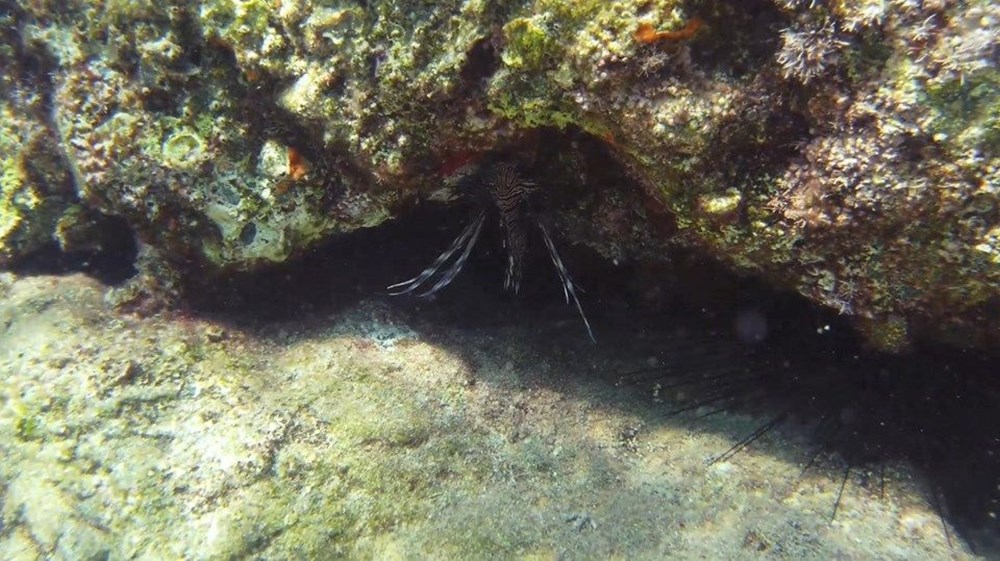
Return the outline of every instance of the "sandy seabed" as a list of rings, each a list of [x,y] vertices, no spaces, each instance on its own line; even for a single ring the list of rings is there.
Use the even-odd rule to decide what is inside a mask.
[[[106,288],[82,276],[21,278],[5,275],[0,292],[0,558],[11,560],[58,559],[318,559],[330,558],[557,559],[977,559],[957,533],[947,534],[920,475],[902,463],[888,465],[884,490],[862,471],[850,476],[834,520],[830,520],[844,473],[835,462],[802,472],[812,448],[803,432],[790,427],[775,430],[735,457],[709,465],[709,461],[761,423],[754,416],[726,413],[705,417],[663,414],[668,406],[641,392],[615,386],[607,372],[624,368],[615,349],[591,344],[564,323],[467,327],[418,321],[382,299],[361,300],[338,311],[247,327],[206,316],[136,318],[115,313],[103,302]]]

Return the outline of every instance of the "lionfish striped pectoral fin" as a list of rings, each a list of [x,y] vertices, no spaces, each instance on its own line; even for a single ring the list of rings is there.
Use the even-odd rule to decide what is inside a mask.
[[[422,288],[434,275],[438,274],[448,261],[460,251],[458,256],[430,288],[415,295],[419,297],[430,296],[453,281],[461,271],[478,239],[485,221],[486,215],[485,211],[479,211],[476,216],[463,230],[447,250],[442,253],[431,265],[417,276],[406,281],[391,285],[387,289],[390,295],[395,296],[409,294]]]
[[[515,294],[519,294],[519,275],[515,272],[517,269],[517,264],[513,255],[508,252],[508,263],[504,280],[504,290],[512,290]]]
[[[522,226],[507,224],[505,226],[508,230],[504,245],[507,255],[507,266],[505,274],[504,285],[504,290],[512,290],[515,295],[519,293],[522,276],[523,261],[527,252],[526,237],[526,233]]]
[[[537,224],[543,236],[544,241],[550,256],[560,278],[567,304],[572,299],[584,323],[591,341],[597,343],[588,320],[584,312],[581,304],[576,294],[576,287],[571,278],[557,251],[553,242],[545,226],[539,221]]]

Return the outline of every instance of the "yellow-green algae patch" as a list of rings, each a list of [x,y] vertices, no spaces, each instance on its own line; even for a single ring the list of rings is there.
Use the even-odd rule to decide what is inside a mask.
[[[53,230],[61,214],[72,202],[73,196],[68,169],[58,153],[56,141],[43,123],[26,113],[26,108],[0,100],[0,266],[34,251],[53,241]]]

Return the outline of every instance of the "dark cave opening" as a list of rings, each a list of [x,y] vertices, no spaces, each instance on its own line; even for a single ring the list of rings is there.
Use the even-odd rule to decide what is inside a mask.
[[[16,273],[23,275],[60,275],[78,272],[94,277],[105,285],[114,286],[120,285],[136,275],[137,242],[131,229],[122,217],[100,215],[89,222],[86,229],[78,233],[79,240],[63,240],[67,245],[62,247],[55,240],[13,261],[8,267]]]

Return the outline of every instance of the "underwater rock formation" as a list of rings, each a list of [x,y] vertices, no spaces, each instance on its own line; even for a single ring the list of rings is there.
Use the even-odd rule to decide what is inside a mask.
[[[986,0],[873,2],[613,0],[412,1],[209,0],[167,3],[78,1],[11,6],[1,43],[5,68],[30,58],[46,60],[45,76],[5,82],[1,127],[23,136],[34,126],[21,115],[16,100],[36,96],[51,110],[40,127],[57,133],[40,154],[6,154],[0,229],[5,255],[28,251],[47,235],[67,198],[125,219],[144,243],[189,277],[283,261],[335,233],[378,224],[408,207],[403,203],[440,187],[446,174],[490,151],[508,152],[532,165],[541,185],[564,196],[558,219],[563,233],[615,260],[663,260],[670,244],[693,246],[740,272],[761,277],[849,316],[874,346],[901,350],[917,335],[981,345],[1000,342],[1000,124],[1000,72],[997,68],[1000,7]],[[26,184],[16,172],[47,157],[72,175],[75,194]],[[586,170],[617,165],[623,173],[597,179]],[[559,139],[558,148],[543,152],[539,134]],[[45,203],[34,209],[21,203],[29,192]]]
[[[0,100],[0,266],[8,265],[11,260],[36,250],[52,241],[52,234],[61,217],[71,206],[75,198],[74,186],[55,132],[45,119],[48,104],[43,87],[23,87],[45,80],[45,61],[22,51],[11,31],[9,17],[0,16],[0,91],[4,92]]]

